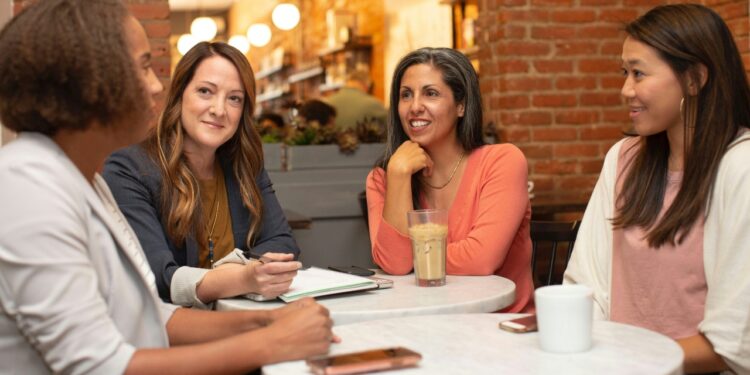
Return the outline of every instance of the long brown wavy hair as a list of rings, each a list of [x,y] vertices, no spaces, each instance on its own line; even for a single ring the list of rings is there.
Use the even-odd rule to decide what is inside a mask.
[[[710,194],[721,159],[742,128],[750,127],[750,90],[742,60],[730,31],[720,16],[705,6],[694,4],[676,4],[656,7],[626,26],[625,30],[630,37],[654,48],[680,79],[684,96],[683,123],[685,130],[684,150],[685,160],[684,174],[678,194],[660,221],[655,223],[662,206],[667,183],[668,161],[670,150],[666,132],[644,137],[637,143],[638,151],[630,166],[623,185],[623,190],[617,201],[617,212],[613,222],[615,228],[638,226],[648,229],[646,238],[650,246],[657,247],[667,243],[681,243],[698,219],[710,209]],[[705,84],[696,94],[688,91],[688,82],[701,82],[699,71],[700,65],[705,66],[707,73]]]
[[[161,197],[162,219],[165,224],[168,237],[176,244],[181,244],[192,235],[201,247],[206,247],[205,223],[203,218],[198,180],[193,172],[183,151],[185,133],[181,121],[182,96],[187,86],[191,82],[198,67],[205,59],[214,56],[220,56],[232,63],[238,71],[243,85],[245,97],[242,113],[237,131],[227,142],[217,149],[217,158],[222,161],[231,161],[233,175],[237,182],[244,205],[250,212],[250,224],[246,239],[246,245],[250,247],[258,230],[263,212],[260,192],[256,183],[256,178],[259,174],[263,165],[263,158],[261,140],[252,123],[252,116],[255,104],[255,84],[253,71],[245,56],[235,48],[223,42],[201,42],[191,49],[177,64],[171,83],[165,109],[157,126],[144,144],[145,150],[159,167],[162,176]]]

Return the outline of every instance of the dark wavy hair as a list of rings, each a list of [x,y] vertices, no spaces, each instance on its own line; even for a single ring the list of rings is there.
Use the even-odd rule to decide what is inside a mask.
[[[462,147],[467,153],[485,144],[482,132],[483,117],[482,102],[477,73],[466,56],[456,50],[448,48],[422,48],[411,52],[401,59],[394,72],[390,94],[390,103],[385,150],[384,154],[376,165],[386,170],[391,157],[402,143],[409,139],[403,128],[398,111],[401,81],[406,70],[413,65],[428,64],[439,70],[446,85],[451,89],[455,102],[464,104],[464,116],[459,118],[456,127],[456,135]],[[415,207],[419,207],[419,193],[421,189],[421,182],[415,173],[411,178],[412,192],[412,200]]]
[[[253,125],[253,116],[255,105],[255,84],[253,71],[246,57],[237,49],[225,43],[219,42],[201,42],[195,46],[178,62],[172,79],[164,112],[152,134],[144,143],[144,148],[159,167],[162,176],[161,201],[163,220],[169,238],[176,244],[182,243],[192,234],[200,246],[206,246],[206,240],[198,182],[183,151],[185,133],[181,121],[182,98],[186,88],[193,78],[197,69],[202,62],[213,56],[219,56],[230,62],[238,71],[245,95],[242,112],[237,131],[232,137],[217,150],[217,157],[221,160],[231,162],[232,172],[237,180],[243,202],[250,213],[252,223],[248,229],[246,244],[250,247],[261,223],[262,211],[261,195],[255,180],[263,166],[263,156],[260,136]]]
[[[52,136],[61,130],[84,130],[94,122],[107,126],[122,123],[144,123],[150,115],[141,109],[149,107],[145,88],[139,80],[125,35],[124,23],[129,13],[120,0],[44,0],[29,6],[11,20],[0,33],[0,118],[5,126],[15,131],[32,131]]]
[[[667,243],[673,244],[681,242],[696,222],[710,207],[710,194],[722,157],[741,129],[750,126],[750,89],[740,54],[730,31],[719,15],[705,6],[694,4],[677,4],[656,7],[626,26],[626,32],[632,38],[654,48],[662,59],[668,64],[680,81],[684,97],[683,122],[685,129],[685,169],[679,192],[661,220],[656,223],[662,205],[667,182],[669,143],[665,132],[639,138],[638,149],[624,181],[623,190],[617,201],[617,212],[613,222],[616,228],[636,226],[647,228],[647,239],[650,246],[657,247]],[[707,75],[704,86],[694,95],[688,89],[689,82],[701,82],[700,66],[706,67]]]

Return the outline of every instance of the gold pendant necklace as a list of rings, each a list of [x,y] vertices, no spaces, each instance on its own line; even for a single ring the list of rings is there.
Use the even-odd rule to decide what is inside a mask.
[[[436,186],[432,185],[423,178],[422,177],[422,182],[429,187],[433,189],[439,190],[444,188],[451,182],[454,177],[461,162],[465,154],[463,151],[458,161],[454,167],[447,181],[443,184],[439,186]]]
[[[219,190],[219,185],[218,172],[215,172],[215,192],[213,205],[214,207],[214,217],[213,221],[208,237],[208,256],[210,264],[213,265],[214,261],[214,253],[215,243],[213,239],[213,235],[215,227],[217,222],[219,206],[218,202]]]

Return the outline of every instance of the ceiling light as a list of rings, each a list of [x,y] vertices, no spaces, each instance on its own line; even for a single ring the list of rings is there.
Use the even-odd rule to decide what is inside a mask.
[[[200,41],[209,41],[213,40],[217,33],[218,27],[216,23],[212,18],[208,17],[197,17],[191,24],[191,33]]]
[[[179,37],[177,44],[177,48],[180,54],[184,55],[192,48],[198,43],[201,42],[194,35],[190,34],[184,34]]]
[[[228,40],[228,44],[236,48],[244,54],[247,54],[250,48],[250,44],[248,40],[245,36],[239,35],[234,35]]]
[[[247,32],[247,37],[251,45],[258,47],[262,47],[269,43],[271,38],[271,31],[269,26],[265,24],[261,23],[257,23],[250,26]]]
[[[274,25],[278,28],[282,30],[291,30],[299,23],[300,19],[300,13],[298,9],[294,4],[286,3],[281,3],[275,7],[272,13],[272,20]]]

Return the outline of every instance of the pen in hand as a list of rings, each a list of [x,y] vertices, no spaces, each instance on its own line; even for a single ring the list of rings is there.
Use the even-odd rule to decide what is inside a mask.
[[[247,259],[254,259],[258,261],[262,264],[265,264],[275,262],[280,262],[280,260],[275,259],[265,255],[267,254],[257,254],[250,251],[245,251],[244,254]],[[305,267],[301,265],[300,269],[306,269],[310,267]]]

